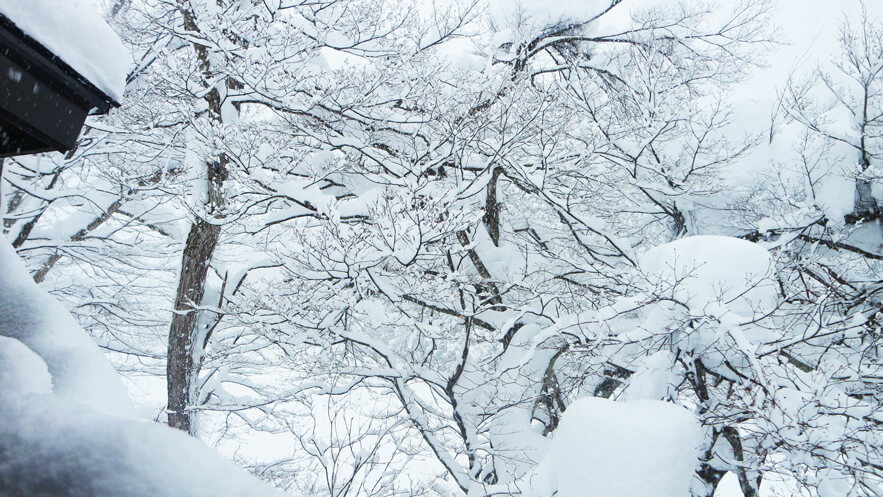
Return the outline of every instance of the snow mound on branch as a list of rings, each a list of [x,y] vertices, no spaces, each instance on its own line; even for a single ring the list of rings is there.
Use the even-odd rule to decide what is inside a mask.
[[[676,375],[673,368],[676,358],[670,351],[662,350],[637,360],[638,369],[628,378],[628,385],[624,392],[618,398],[631,401],[644,399],[661,400],[668,397],[672,392],[672,385],[676,384]]]
[[[539,497],[581,497],[588,495],[603,497],[682,497],[689,494],[690,483],[697,463],[702,433],[696,418],[688,411],[676,405],[659,401],[643,400],[631,402],[617,402],[601,398],[581,398],[569,406],[556,430],[547,455],[538,468],[533,487],[535,495]]]
[[[773,264],[769,251],[757,244],[733,237],[704,235],[684,238],[650,249],[639,258],[639,265],[649,284],[658,292],[669,294],[695,311],[717,313],[732,312],[740,316],[749,317],[772,309],[777,303],[777,286],[772,276]]]
[[[0,0],[0,12],[12,21],[18,28],[55,54],[93,84],[114,99],[119,100],[123,92],[131,56],[116,34],[108,25],[100,14],[86,0]]]
[[[0,364],[4,365],[0,370],[0,391],[6,395],[35,393],[48,394],[52,392],[52,381],[46,364],[40,357],[16,339],[0,336]]]
[[[114,416],[135,417],[135,411],[127,392],[115,370],[105,359],[95,344],[58,301],[39,289],[25,270],[12,247],[0,239],[0,336],[13,338],[22,343],[40,358],[48,368],[55,394]],[[4,368],[14,366],[0,362]]]

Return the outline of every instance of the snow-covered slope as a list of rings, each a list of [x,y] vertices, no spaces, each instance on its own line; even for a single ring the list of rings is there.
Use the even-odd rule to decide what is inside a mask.
[[[67,401],[79,402],[97,411],[116,416],[129,417],[135,414],[125,388],[112,366],[105,360],[100,351],[59,302],[37,287],[26,272],[12,248],[3,239],[0,243],[0,335],[18,340],[42,358],[52,376],[53,391],[55,395]],[[13,369],[17,365],[4,362],[0,367]]]
[[[124,495],[132,497],[273,496],[281,493],[260,483],[195,439],[164,426],[134,419],[131,403],[116,373],[105,360],[96,346],[61,305],[32,282],[12,249],[4,240],[0,247],[0,416],[0,496],[107,497]]]
[[[4,449],[0,454],[0,495],[69,497],[80,496],[101,497],[105,496],[154,497],[274,496],[282,493],[262,484],[194,439],[181,432],[150,422],[113,418],[55,395],[31,395],[9,396],[0,407],[0,445]]]

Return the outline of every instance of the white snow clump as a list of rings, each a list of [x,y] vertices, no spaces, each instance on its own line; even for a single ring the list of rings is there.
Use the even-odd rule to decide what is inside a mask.
[[[539,497],[582,497],[588,495],[600,497],[681,497],[688,495],[702,440],[702,433],[695,416],[683,408],[666,402],[647,400],[620,402],[588,396],[578,400],[567,408],[555,433],[547,455],[538,468],[532,483],[533,494]]]

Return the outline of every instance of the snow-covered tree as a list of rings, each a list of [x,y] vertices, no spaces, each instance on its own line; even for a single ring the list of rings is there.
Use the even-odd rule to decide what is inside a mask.
[[[604,391],[602,372],[622,369],[609,354],[593,365],[593,355],[565,338],[581,316],[636,292],[637,251],[696,230],[692,215],[698,201],[714,192],[715,172],[745,151],[746,143],[729,144],[722,132],[727,110],[717,97],[745,66],[754,43],[762,43],[762,7],[748,6],[722,12],[689,5],[638,12],[631,18],[616,2],[595,4],[556,18],[524,18],[495,4],[494,17],[475,20],[474,50],[482,56],[440,59],[450,47],[401,41],[398,55],[335,73],[335,77],[360,82],[343,88],[333,79],[313,129],[300,124],[321,147],[299,170],[301,177],[276,187],[282,199],[255,230],[268,240],[267,249],[285,272],[244,284],[236,313],[250,330],[288,351],[279,355],[311,378],[335,377],[334,388],[319,380],[299,396],[368,391],[397,405],[382,416],[407,419],[405,439],[417,439],[454,492],[516,492],[520,481],[540,458],[545,435],[553,433],[562,412],[578,396]]]
[[[386,0],[154,1],[116,2],[110,13],[136,57],[122,107],[108,118],[91,120],[77,150],[65,158],[7,160],[6,228],[36,276],[78,307],[76,315],[125,370],[166,377],[168,423],[217,444],[255,473],[292,492],[334,496],[506,494],[545,497],[574,487],[545,480],[564,442],[556,438],[570,408],[649,399],[677,404],[695,413],[702,427],[691,493],[710,497],[731,472],[746,497],[777,479],[807,495],[876,495],[881,485],[879,356],[881,285],[878,174],[880,155],[880,28],[869,14],[842,31],[843,55],[807,79],[792,78],[782,100],[773,140],[788,143],[764,163],[753,154],[760,137],[734,126],[728,93],[770,47],[764,2],[707,3],[616,0],[547,4],[490,0],[403,4]],[[856,201],[839,211],[829,191],[845,182]],[[747,187],[734,171],[751,163],[763,178]],[[246,440],[271,440],[279,451],[256,455]]]

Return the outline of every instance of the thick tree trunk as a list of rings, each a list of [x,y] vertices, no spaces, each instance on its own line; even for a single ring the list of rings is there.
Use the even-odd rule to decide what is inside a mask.
[[[854,211],[851,217],[855,218],[851,220],[847,219],[848,222],[854,222],[862,219],[869,220],[879,217],[881,213],[872,192],[872,186],[869,180],[860,177],[855,180],[854,207]],[[860,163],[862,174],[871,168],[871,153],[868,147],[869,125],[869,118],[870,82],[865,86],[862,116],[860,127],[861,136],[859,145],[860,153]]]
[[[191,408],[195,403],[197,395],[195,385],[201,366],[201,360],[206,342],[205,331],[198,328],[200,312],[197,307],[203,304],[207,276],[213,254],[220,238],[221,226],[198,216],[193,222],[183,251],[174,311],[169,331],[167,361],[168,425],[193,435],[195,431]],[[226,178],[229,159],[223,152],[217,161],[207,162],[208,197],[207,202],[208,214],[220,217],[223,204],[222,191],[223,183]],[[210,97],[209,103],[220,101]]]
[[[206,344],[205,330],[199,330],[199,307],[203,304],[207,275],[214,252],[220,238],[221,226],[198,216],[193,222],[183,251],[174,311],[169,331],[167,361],[168,425],[193,435],[195,431],[192,408],[197,399],[196,382],[201,366],[202,355]],[[219,161],[211,161],[206,164],[208,185],[207,214],[221,217],[223,183],[226,178],[229,158],[221,153]]]
[[[168,425],[194,435],[193,408],[197,400],[196,382],[199,374],[206,339],[199,327],[199,310],[195,308],[203,304],[207,276],[211,261],[221,233],[221,226],[210,222],[202,217],[197,217],[193,222],[184,248],[175,303],[175,311],[170,325],[167,358],[167,413]],[[215,157],[207,157],[205,162],[208,193],[206,200],[206,217],[222,218],[224,201],[222,189],[228,173],[229,157],[222,152]],[[215,84],[207,46],[194,42],[194,47],[203,75],[203,83],[211,90],[204,96],[212,122],[222,123],[222,99]],[[200,32],[188,0],[178,0],[178,8],[183,17],[185,30],[195,33]]]
[[[184,249],[175,305],[175,311],[170,326],[167,365],[168,422],[171,427],[193,434],[194,427],[189,409],[194,403],[194,382],[198,373],[197,355],[201,355],[203,344],[199,338],[199,331],[197,327],[199,311],[192,307],[201,304],[205,291],[205,283],[211,259],[220,235],[220,226],[198,219],[193,223]]]
[[[499,178],[503,171],[501,166],[496,166],[492,171],[491,178],[487,187],[487,195],[484,219],[483,219],[489,235],[495,246],[499,246],[500,242],[500,214],[499,212],[500,206],[497,199],[497,185]]]

